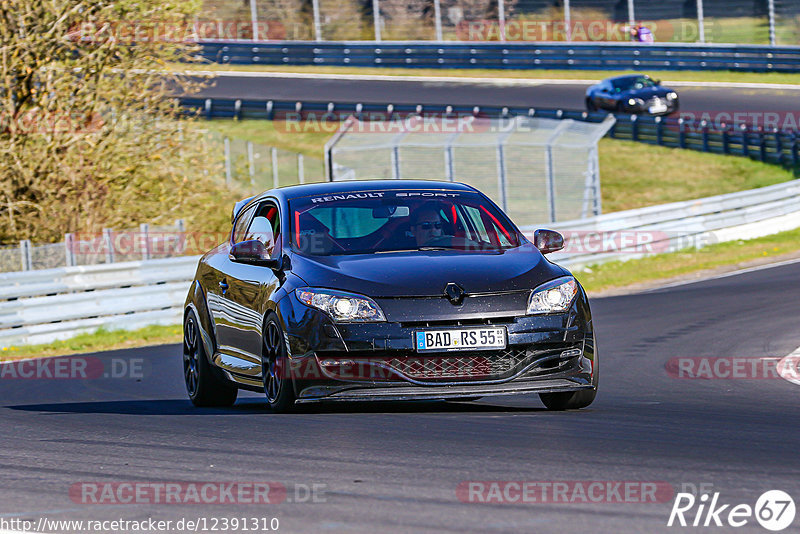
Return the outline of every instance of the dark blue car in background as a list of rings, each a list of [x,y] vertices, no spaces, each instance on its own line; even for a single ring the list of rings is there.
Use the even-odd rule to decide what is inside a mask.
[[[655,80],[644,74],[631,74],[606,79],[588,88],[586,94],[586,106],[588,111],[605,110],[615,112],[635,114],[645,114],[657,116],[673,114],[679,110],[679,98],[677,93],[671,89],[660,85],[660,81]]]

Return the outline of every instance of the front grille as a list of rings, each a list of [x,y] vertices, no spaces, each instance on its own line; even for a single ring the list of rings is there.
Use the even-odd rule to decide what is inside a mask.
[[[408,328],[448,327],[468,326],[479,325],[506,325],[514,323],[515,317],[497,317],[493,318],[481,318],[453,320],[452,319],[444,320],[412,321],[404,321],[400,323],[401,327]]]
[[[460,355],[427,355],[419,354],[408,357],[387,359],[385,364],[399,373],[415,380],[436,380],[495,379],[511,375],[526,358],[527,351],[520,349],[506,349],[501,351],[491,352],[482,351]]]
[[[331,378],[350,381],[392,382],[413,380],[428,383],[446,384],[450,382],[502,380],[516,375],[535,361],[540,362],[527,372],[526,376],[559,372],[565,362],[559,359],[558,355],[564,350],[575,347],[563,346],[542,348],[544,350],[534,350],[529,346],[516,346],[494,351],[473,351],[442,353],[420,353],[405,351],[390,355],[371,356],[363,352],[358,355],[351,353],[346,356],[329,354],[317,354],[325,375]]]

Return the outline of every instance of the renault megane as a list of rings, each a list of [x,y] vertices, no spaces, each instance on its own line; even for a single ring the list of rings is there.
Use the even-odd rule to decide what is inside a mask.
[[[319,183],[274,189],[235,204],[229,239],[201,257],[185,304],[183,358],[185,384],[191,401],[198,406],[222,406],[234,404],[239,389],[264,392],[273,412],[289,411],[299,403],[330,401],[465,399],[536,393],[550,410],[584,408],[594,401],[598,383],[598,357],[589,303],[583,288],[569,272],[544,256],[563,247],[563,237],[554,231],[539,229],[528,239],[490,199],[469,185],[446,182],[391,180]]]

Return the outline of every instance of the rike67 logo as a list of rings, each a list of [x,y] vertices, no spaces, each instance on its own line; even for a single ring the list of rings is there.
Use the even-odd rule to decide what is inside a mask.
[[[677,493],[668,521],[666,526],[697,527],[741,527],[749,523],[754,519],[764,528],[771,531],[782,531],[791,525],[795,517],[796,509],[792,497],[782,490],[771,490],[762,494],[756,501],[754,507],[744,503],[734,505],[720,501],[720,493],[716,492],[711,495],[704,493],[697,497],[690,493]]]

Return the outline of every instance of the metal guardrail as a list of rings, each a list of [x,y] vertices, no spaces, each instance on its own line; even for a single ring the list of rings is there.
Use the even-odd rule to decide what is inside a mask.
[[[0,274],[0,346],[42,343],[63,339],[102,327],[109,329],[134,329],[155,324],[179,324],[187,291],[198,261],[197,255],[177,258],[60,268]]]
[[[203,41],[202,57],[210,62],[237,64],[347,66],[360,67],[453,68],[516,69],[582,69],[593,70],[626,69],[689,70],[723,70],[769,72],[797,72],[800,68],[800,46],[775,47],[763,45],[683,44],[589,43],[503,42],[468,42],[452,43],[418,42],[353,42],[331,41],[315,42],[281,41],[277,42]]]
[[[800,227],[800,179],[757,189],[607,214],[585,219],[552,224],[551,228],[563,233],[567,242],[565,251],[551,255],[551,260],[574,268],[596,263],[636,258],[655,253],[668,253],[694,246],[700,248],[713,243],[741,239],[750,239]],[[536,227],[526,227],[522,230],[530,235]]]
[[[0,274],[0,346],[48,342],[103,327],[111,329],[132,329],[152,324],[179,324],[185,296],[196,268],[198,256],[167,259]],[[552,260],[571,268],[647,255],[717,242],[751,238],[800,227],[800,179],[759,189],[602,215],[589,219],[546,225],[564,233],[568,241],[566,251],[549,256]],[[590,250],[576,250],[574,239],[586,241],[587,236],[598,235],[601,242],[626,243],[614,237],[624,232],[648,236],[645,248],[635,241],[612,250],[602,247]],[[522,228],[529,235],[536,226]]]
[[[613,138],[676,148],[681,148],[705,152],[740,156],[780,165],[800,173],[800,132],[771,130],[740,125],[739,127],[716,125],[705,122],[671,118],[616,114],[617,122],[608,135]],[[383,118],[410,113],[443,115],[473,114],[490,118],[523,116],[596,122],[603,122],[609,113],[574,110],[498,106],[416,105],[408,104],[341,102],[181,98],[180,102],[187,109],[201,112],[205,118],[276,119],[299,119],[314,114],[316,121],[324,120],[326,115],[335,120],[350,114],[367,119],[369,114],[380,114]]]

